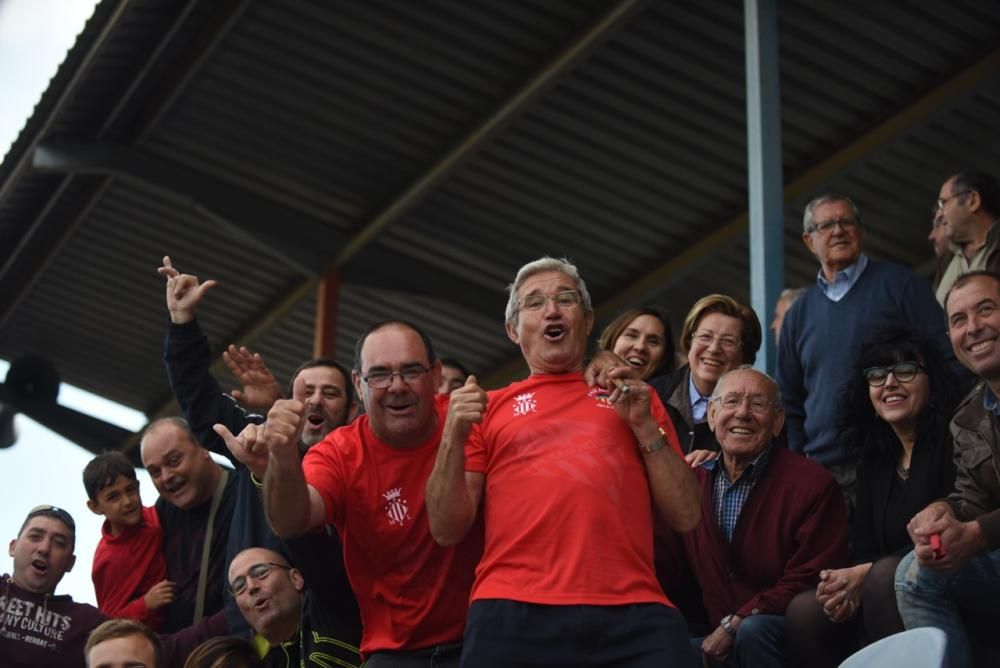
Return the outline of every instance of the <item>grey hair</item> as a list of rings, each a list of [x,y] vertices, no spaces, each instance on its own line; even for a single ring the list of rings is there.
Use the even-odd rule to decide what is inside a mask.
[[[861,217],[858,209],[855,203],[848,196],[835,192],[831,192],[819,196],[808,202],[805,208],[803,219],[803,226],[805,234],[813,231],[814,227],[814,211],[816,207],[825,204],[837,202],[845,202],[849,204],[853,212],[857,224],[861,225]]]
[[[516,324],[518,308],[518,290],[529,277],[547,271],[559,271],[574,281],[581,296],[582,304],[585,312],[593,312],[592,301],[586,286],[575,265],[566,258],[555,258],[547,256],[526,264],[519,269],[513,282],[506,289],[509,295],[505,311],[505,319],[507,323]]]
[[[784,298],[787,302],[789,307],[804,294],[808,291],[809,288],[801,287],[799,288],[787,288],[782,291],[779,296],[779,301]]]
[[[722,374],[718,380],[712,393],[710,400],[715,400],[720,397],[719,390],[723,384],[724,379],[734,372],[749,370],[753,371],[766,380],[773,390],[775,405],[778,411],[783,411],[783,403],[780,388],[777,382],[773,377],[749,364],[746,364],[730,370]]]

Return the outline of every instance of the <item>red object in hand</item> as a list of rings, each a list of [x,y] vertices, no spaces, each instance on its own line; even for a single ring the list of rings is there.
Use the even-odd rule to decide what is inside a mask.
[[[945,551],[942,545],[941,534],[932,534],[930,537],[930,544],[932,551],[932,557],[936,560],[943,558],[945,555]]]

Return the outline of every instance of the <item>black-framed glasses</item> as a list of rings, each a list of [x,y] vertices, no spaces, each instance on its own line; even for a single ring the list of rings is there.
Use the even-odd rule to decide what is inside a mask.
[[[823,236],[830,234],[836,226],[840,226],[842,230],[847,231],[852,229],[859,224],[856,220],[848,218],[839,218],[837,219],[814,223],[811,231]]]
[[[25,520],[25,522],[35,517],[42,516],[58,519],[67,525],[71,531],[75,533],[75,522],[69,512],[57,506],[47,504],[43,504],[35,507],[30,510]]]
[[[579,292],[575,290],[569,290],[550,295],[534,294],[523,297],[519,302],[519,310],[532,311],[540,310],[544,308],[548,300],[552,300],[559,309],[568,309],[581,303],[581,297]]]
[[[868,384],[872,387],[882,387],[887,381],[889,374],[892,373],[896,380],[901,383],[907,383],[913,380],[921,369],[925,368],[921,363],[909,361],[911,362],[903,362],[890,366],[874,366],[865,369],[863,373]]]
[[[939,209],[943,209],[946,203],[951,200],[969,194],[972,190],[965,190],[953,194],[947,197],[937,199],[937,204]]]
[[[362,377],[365,382],[372,388],[377,389],[388,389],[392,384],[393,378],[398,375],[406,384],[411,385],[421,380],[431,369],[420,365],[406,367],[399,371],[379,370],[375,370]]]
[[[734,393],[728,394],[711,398],[711,401],[717,402],[721,406],[729,410],[735,410],[742,404],[744,400],[748,401],[751,412],[761,414],[768,412],[772,406],[776,406],[776,403],[766,397],[759,395],[749,395]]]
[[[291,570],[290,566],[273,562],[262,562],[251,566],[247,572],[247,576],[239,576],[232,581],[229,585],[229,591],[232,596],[236,597],[243,593],[247,588],[249,578],[259,581],[266,579],[274,567]]]

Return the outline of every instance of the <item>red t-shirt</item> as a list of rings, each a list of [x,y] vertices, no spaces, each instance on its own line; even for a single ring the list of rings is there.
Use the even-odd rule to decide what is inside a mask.
[[[378,439],[372,432],[367,414],[328,435],[322,442],[310,448],[302,462],[306,480],[323,497],[327,522],[336,526],[344,546],[345,566],[360,607],[364,628],[361,649],[364,656],[379,650],[414,649],[461,641],[475,567],[482,553],[482,529],[480,521],[459,545],[449,548],[440,547],[431,537],[425,503],[425,487],[435,461],[448,405],[446,395],[436,399],[437,428],[433,436],[415,449],[394,448]]]
[[[92,575],[99,609],[108,616],[134,619],[145,623],[157,631],[163,622],[163,608],[153,611],[148,609],[143,598],[152,586],[166,578],[166,566],[163,548],[163,534],[155,507],[143,507],[142,512],[142,523],[133,527],[127,527],[117,536],[111,535],[109,522],[105,521],[102,526],[102,537],[96,549],[92,565]]]
[[[582,373],[535,375],[490,394],[483,422],[475,427],[466,445],[466,470],[486,474],[483,504],[486,536],[485,552],[477,571],[471,599],[507,599],[540,604],[616,605],[667,601],[655,576],[653,561],[652,502],[641,452],[629,426],[620,418],[603,390],[586,386]],[[668,415],[654,392],[650,390],[653,417],[666,433],[669,445],[680,455],[681,447]]]

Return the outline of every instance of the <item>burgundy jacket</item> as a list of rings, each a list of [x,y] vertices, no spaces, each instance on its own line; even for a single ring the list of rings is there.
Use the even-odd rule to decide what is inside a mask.
[[[699,583],[709,623],[716,626],[724,615],[784,614],[788,604],[797,593],[816,586],[822,569],[846,567],[849,563],[847,540],[847,518],[841,490],[835,480],[822,466],[782,447],[772,447],[768,461],[743,507],[734,530],[732,543],[728,544],[716,520],[713,498],[714,472],[701,467],[695,470],[702,492],[702,517],[697,529],[683,536],[684,549],[690,567]]]

